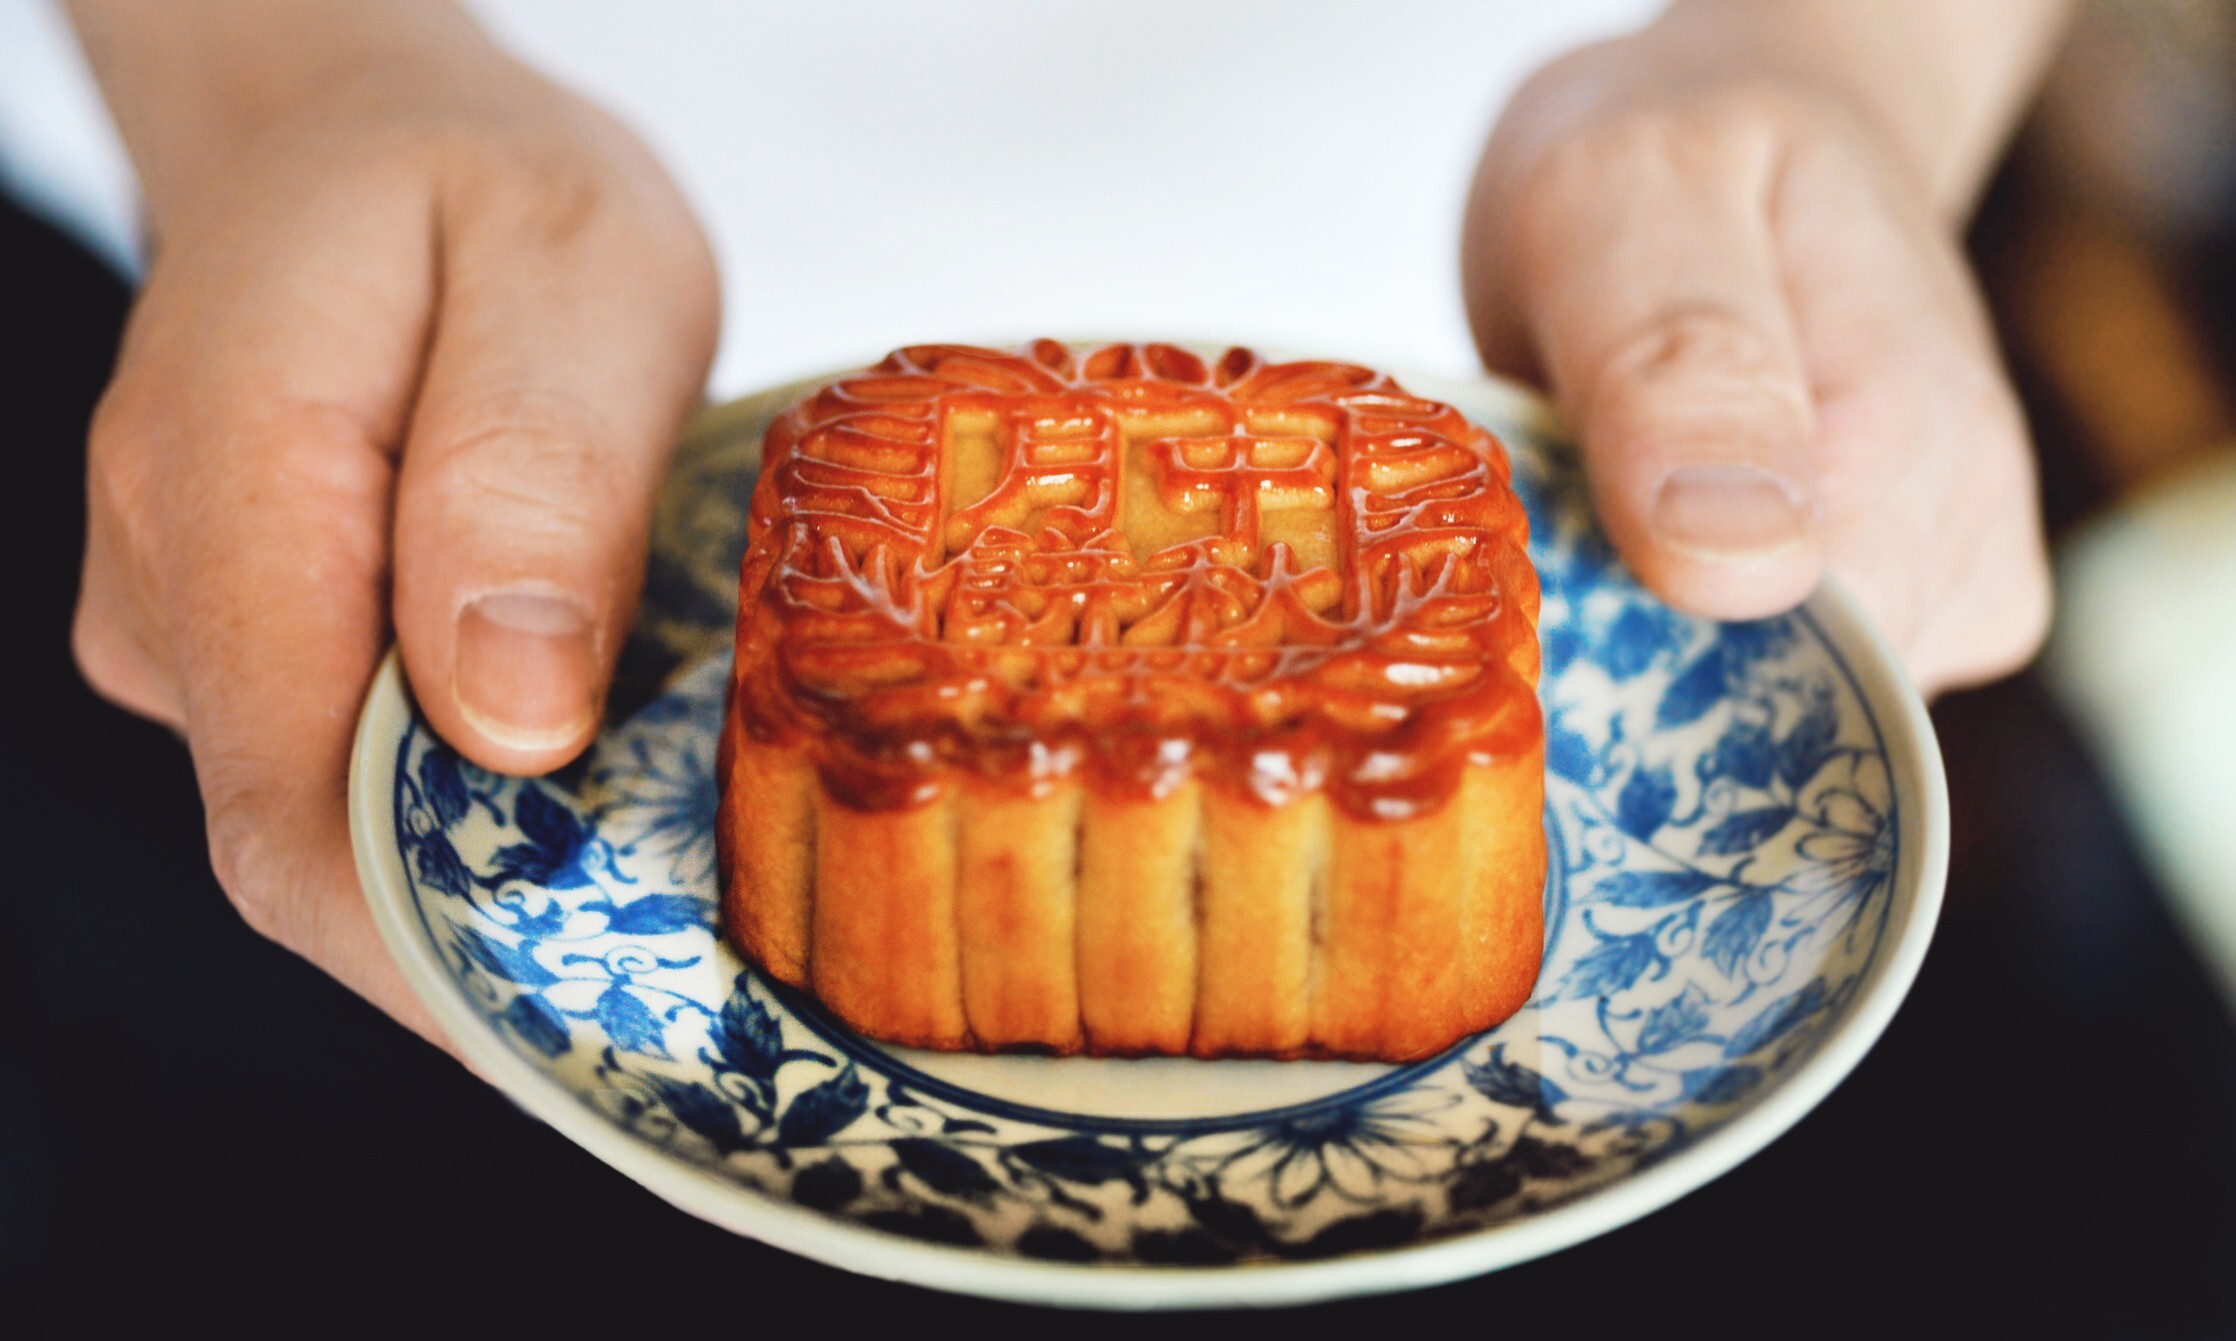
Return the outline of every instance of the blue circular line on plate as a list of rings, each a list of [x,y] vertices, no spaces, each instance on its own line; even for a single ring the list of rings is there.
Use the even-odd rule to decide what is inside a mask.
[[[943,1081],[892,1057],[814,1007],[803,1008],[805,999],[754,972],[759,981],[813,1032],[847,1056],[911,1090],[983,1113],[1043,1126],[1111,1134],[1124,1133],[1198,1135],[1267,1125],[1382,1097],[1446,1065],[1485,1035],[1473,1035],[1430,1059],[1402,1066],[1373,1081],[1281,1108],[1203,1118],[1131,1119],[1073,1113],[1014,1103]],[[1886,758],[1886,741],[1875,711],[1842,651],[1805,607],[1792,612],[1830,658],[1860,707],[1881,758]],[[411,747],[427,726],[413,702],[410,726],[399,743],[392,789],[392,823],[401,831],[405,810],[404,786]],[[1566,862],[1548,859],[1546,955],[1549,959],[1566,905]],[[1902,834],[1899,790],[1890,779],[1888,807],[1894,872],[1901,870]],[[415,873],[408,861],[402,863],[415,914],[431,943],[438,944]],[[1549,857],[1563,851],[1556,812],[1550,804],[1546,812]],[[1884,937],[1886,917],[1882,910],[1865,966],[1877,960]],[[477,1011],[490,1020],[490,1012],[476,1004]]]

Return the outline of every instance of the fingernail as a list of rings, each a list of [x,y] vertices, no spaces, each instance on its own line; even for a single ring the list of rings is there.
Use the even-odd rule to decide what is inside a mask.
[[[542,593],[510,592],[478,597],[460,613],[454,688],[460,712],[470,725],[494,742],[519,751],[542,751],[572,745],[595,719],[598,672],[591,621],[580,607],[562,598]]]
[[[1653,509],[1653,524],[1658,538],[1666,547],[1695,558],[1719,563],[1751,563],[1764,561],[1807,542],[1810,520],[1798,489],[1769,471],[1746,465],[1693,465],[1676,470],[1663,482]]]

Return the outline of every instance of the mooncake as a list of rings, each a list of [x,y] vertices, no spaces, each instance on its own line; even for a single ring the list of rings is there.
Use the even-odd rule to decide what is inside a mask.
[[[751,509],[718,813],[725,933],[747,959],[871,1038],[937,1050],[1398,1060],[1428,1056],[1513,1014],[1531,994],[1542,952],[1544,730],[1536,695],[1538,586],[1505,451],[1487,430],[1371,369],[1338,362],[1269,362],[1239,347],[1213,359],[1168,343],[1077,348],[1046,340],[1016,350],[915,346],[814,390],[772,421]]]

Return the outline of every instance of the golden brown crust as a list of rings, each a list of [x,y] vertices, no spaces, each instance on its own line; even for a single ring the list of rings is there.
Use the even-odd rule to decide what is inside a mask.
[[[1305,796],[1285,806],[1271,808],[1242,797],[1214,792],[1205,805],[1198,925],[1203,966],[1197,986],[1197,1017],[1189,1049],[1198,1056],[1297,1055],[1311,1044],[1309,993],[1314,953],[1314,915],[1329,847],[1330,806],[1322,795]]]
[[[1162,797],[1111,796],[1090,790],[1084,797],[1077,954],[1082,995],[1082,1025],[1088,1049],[1104,1055],[1185,1053],[1192,1029],[1198,976],[1195,889],[1203,788],[1189,781]]]
[[[1114,346],[1081,356],[1045,341],[1017,354],[952,347],[915,348],[806,398],[771,428],[743,577],[738,663],[721,759],[725,926],[742,953],[870,1036],[915,1046],[1119,1055],[1418,1058],[1504,1018],[1528,999],[1543,940],[1542,727],[1534,696],[1536,587],[1503,452],[1480,428],[1366,370],[1331,364],[1266,365],[1240,350],[1212,365],[1170,346]]]
[[[956,911],[957,842],[954,797],[942,797],[926,805],[898,811],[864,812],[819,792],[814,810],[818,829],[815,894],[810,936],[809,983],[814,995],[843,1020],[867,1035],[910,1046],[959,1050],[972,1044],[963,1007]]]
[[[1080,794],[1077,788],[1058,789],[1045,796],[1013,796],[998,788],[981,785],[966,789],[960,801],[965,819],[959,825],[956,901],[964,1011],[975,1045],[995,1049],[1034,1047],[1067,1054],[1081,1047],[1081,1013],[1075,960]]]
[[[806,751],[798,747],[777,747],[749,741],[735,717],[725,726],[723,795],[716,825],[723,874],[724,924],[743,952],[779,980],[794,987],[806,987],[815,855],[814,802],[819,785]]]

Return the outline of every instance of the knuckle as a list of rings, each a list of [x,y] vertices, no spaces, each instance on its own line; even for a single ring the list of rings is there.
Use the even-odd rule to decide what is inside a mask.
[[[392,464],[381,442],[383,434],[371,423],[352,411],[324,401],[274,394],[261,412],[232,429],[230,448],[256,464],[257,469],[243,473],[243,487],[253,488],[270,482],[283,486],[298,506],[333,506],[345,511],[362,511],[368,502],[383,498],[391,480]]]
[[[2031,664],[2048,639],[2053,616],[2049,584],[2046,580],[2008,593],[1952,668],[1950,679],[1957,685],[1985,684],[2014,674]]]
[[[1615,338],[1601,360],[1610,373],[1655,384],[1712,371],[1732,375],[1764,376],[1783,370],[1784,362],[1770,340],[1751,323],[1722,303],[1705,300],[1685,303],[1665,310]]]
[[[1735,80],[1701,96],[1694,112],[1701,133],[1732,144],[1758,142],[1796,129],[1809,123],[1815,114],[1814,104],[1786,83],[1766,77]]]
[[[1580,211],[1593,209],[1609,188],[1609,180],[1621,174],[1615,155],[1629,156],[1639,150],[1634,140],[1616,135],[1605,126],[1565,137],[1544,149],[1520,174],[1511,191],[1511,207],[1517,242],[1526,255],[1563,245]]]
[[[2012,674],[2029,664],[2049,639],[2055,615],[2055,591],[2040,524],[2033,503],[2032,481],[2022,467],[2006,476],[1980,481],[1971,497],[1975,507],[1986,509],[1979,539],[1967,560],[1976,575],[1965,585],[1969,598],[1953,603],[1938,621],[1944,644],[1956,650],[1955,660],[1964,683],[1983,683]]]
[[[294,949],[300,944],[300,919],[294,911],[300,902],[292,896],[290,864],[263,809],[247,796],[210,787],[207,833],[212,870],[232,906],[250,928],[265,938]]]
[[[607,434],[592,412],[575,399],[556,392],[512,392],[486,399],[428,434],[419,466],[422,496],[434,500],[447,517],[493,523],[511,530],[573,536],[595,525],[600,501],[612,493],[617,482],[612,453],[603,446]]]
[[[496,176],[507,184],[522,218],[525,241],[562,251],[587,235],[612,208],[612,190],[606,177],[583,162],[578,155],[517,144],[505,146],[499,151]]]
[[[70,637],[71,655],[81,676],[103,699],[130,707],[148,699],[145,669],[141,658],[134,654],[129,641],[116,626],[113,619],[81,600],[73,619]]]
[[[88,530],[78,595],[69,630],[70,655],[83,680],[102,698],[144,716],[169,719],[171,701],[152,649],[163,640],[147,605],[160,510],[154,504],[149,437],[112,395],[104,398],[89,434],[87,464]]]
[[[157,452],[153,447],[160,430],[139,410],[137,400],[114,387],[98,402],[87,436],[87,476],[89,508],[114,519],[126,537],[143,538],[151,531],[156,512],[151,505]]]
[[[2031,661],[2046,643],[2054,622],[2055,603],[2052,583],[2046,570],[2038,569],[2022,586],[2015,603],[2013,635],[2006,651],[2010,663],[2008,669],[2015,670]]]
[[[1546,149],[1525,180],[1530,192],[1558,199],[1599,198],[1607,191],[1681,172],[1689,174],[1720,173],[1747,161],[1749,152],[1766,145],[1789,118],[1774,94],[1743,87],[1684,101],[1629,107],[1582,126]]]
[[[585,109],[568,102],[558,116],[529,131],[471,126],[444,129],[432,151],[442,161],[459,200],[473,215],[501,222],[507,244],[562,252],[627,219],[630,176],[620,170],[603,143],[621,131],[585,115]]]
[[[1694,410],[1758,414],[1773,412],[1806,423],[1809,417],[1808,390],[1786,351],[1754,324],[1720,302],[1698,301],[1667,309],[1615,337],[1595,362],[1586,399],[1595,415],[1607,413],[1609,400],[1660,416]]]
[[[559,118],[560,132],[534,136],[514,134],[485,135],[450,156],[464,167],[453,168],[464,234],[491,245],[547,256],[562,264],[582,263],[583,257],[623,257],[642,285],[687,301],[717,290],[718,275],[711,247],[695,216],[652,157],[631,132],[594,109],[570,103]]]
[[[2055,617],[2054,584],[2038,528],[2030,512],[2021,522],[2024,537],[2014,542],[2020,551],[2016,558],[2016,570],[1997,599],[1998,617],[1991,623],[1996,633],[1988,645],[1989,671],[1997,677],[2015,672],[2031,662],[2047,642]]]
[[[1514,209],[1523,244],[1547,248],[1563,247],[1581,212],[1602,210],[1634,199],[1643,184],[1662,184],[1691,191],[1732,193],[1759,189],[1771,176],[1779,145],[1807,134],[1817,117],[1804,96],[1771,80],[1737,82],[1691,96],[1627,107],[1573,128],[1544,147],[1518,176]]]
[[[175,515],[176,534],[166,538],[160,556],[192,574],[164,587],[181,620],[195,592],[215,590],[210,583],[219,573],[234,572],[246,557],[236,531],[222,520],[285,508],[309,569],[375,573],[386,563],[393,462],[376,434],[352,412],[319,402],[275,396],[258,414],[229,427],[222,441],[225,459],[205,461],[164,506]]]

